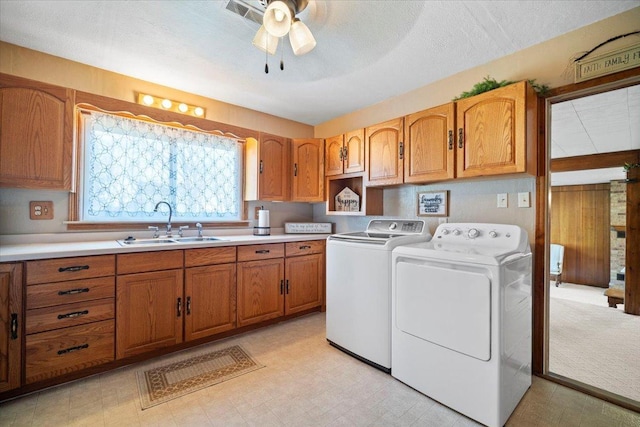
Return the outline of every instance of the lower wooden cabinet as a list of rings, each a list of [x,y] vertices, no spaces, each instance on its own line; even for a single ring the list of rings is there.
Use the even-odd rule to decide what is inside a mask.
[[[283,316],[284,312],[284,259],[280,258],[238,263],[238,326],[243,326]]]
[[[202,338],[236,328],[236,263],[189,268],[185,269],[185,308],[184,329],[186,341]]]
[[[108,362],[114,360],[114,319],[87,324],[28,335],[26,339],[26,380],[27,384],[58,376]]]
[[[22,344],[21,323],[23,318],[22,311],[22,263],[2,263],[0,267],[0,393],[20,387],[21,382]]]
[[[181,343],[183,339],[182,329],[184,308],[183,295],[183,270],[179,269],[122,275],[117,277],[116,294],[116,316],[117,320],[116,341],[116,358],[119,359],[165,347],[171,346]]]
[[[312,255],[298,256],[286,259],[285,272],[286,277],[285,282],[285,314],[291,314],[320,306],[322,305],[322,286],[324,274],[323,254],[312,254]]]

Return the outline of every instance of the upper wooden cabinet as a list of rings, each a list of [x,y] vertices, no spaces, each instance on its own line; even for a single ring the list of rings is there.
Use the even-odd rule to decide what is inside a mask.
[[[325,140],[325,175],[328,176],[359,172],[363,172],[365,168],[365,152],[364,129],[359,129],[342,135],[336,136]]]
[[[401,184],[403,182],[404,148],[404,139],[403,118],[398,118],[365,128],[366,152],[366,168],[369,186]]]
[[[287,138],[261,133],[259,141],[253,138],[247,138],[245,150],[245,200],[288,201],[289,187],[288,173],[289,169],[289,142]]]
[[[40,189],[70,190],[72,186],[73,132],[74,91],[69,89],[4,74],[0,74],[0,186],[5,187]]]
[[[454,149],[455,107],[453,103],[443,105],[406,116],[404,122],[405,145],[404,150],[404,183],[419,183],[439,180],[452,179],[455,175],[454,163],[456,150]]]
[[[300,202],[320,202],[324,200],[324,178],[323,173],[324,169],[323,142],[321,139],[293,139],[291,144],[292,150],[292,190],[291,201]]]
[[[456,101],[457,174],[458,177],[470,177],[525,172],[536,173],[535,156],[537,144],[537,96],[531,85],[524,81],[468,98]]]

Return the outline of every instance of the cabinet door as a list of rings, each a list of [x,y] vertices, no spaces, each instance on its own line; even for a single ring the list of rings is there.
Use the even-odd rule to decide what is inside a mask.
[[[116,358],[118,359],[177,344],[182,342],[182,323],[184,308],[184,303],[182,299],[183,281],[183,269],[125,275],[117,277],[116,292],[116,313],[117,325]]]
[[[467,177],[522,172],[526,171],[526,95],[528,82],[524,81],[456,102],[456,124],[458,128],[457,143],[457,177]]]
[[[7,187],[41,189],[70,190],[72,185],[73,119],[74,95],[73,90],[2,74],[0,78],[0,151],[0,186]]]
[[[238,263],[238,326],[243,326],[282,316],[284,315],[284,259],[273,259]]]
[[[236,328],[236,264],[222,264],[210,266],[191,268],[185,269],[185,341],[202,338]]]
[[[288,166],[288,140],[282,137],[262,134],[260,141],[259,182],[259,200],[270,201],[283,201],[287,200],[288,190],[288,176],[287,172],[291,169]]]
[[[343,155],[344,173],[363,172],[365,169],[365,148],[364,129],[357,129],[359,130],[349,132],[344,135]]]
[[[290,314],[317,307],[322,306],[322,286],[324,275],[323,256],[320,254],[309,255],[289,258],[286,259],[285,302],[285,314]]]
[[[405,121],[405,148],[404,183],[414,183],[448,179],[454,178],[454,160],[455,156],[454,143],[454,103],[444,105],[406,116]]]
[[[325,139],[325,176],[339,175],[343,173],[343,134]]]
[[[399,118],[366,128],[366,148],[368,179],[368,186],[401,184],[403,181],[403,119]]]
[[[323,145],[321,139],[294,139],[292,142],[292,161],[293,165],[292,194],[291,200],[299,202],[320,202],[324,200],[324,176]]]
[[[0,264],[0,393],[20,386],[22,348],[21,343],[21,336],[23,316],[22,311],[22,265],[17,263]]]

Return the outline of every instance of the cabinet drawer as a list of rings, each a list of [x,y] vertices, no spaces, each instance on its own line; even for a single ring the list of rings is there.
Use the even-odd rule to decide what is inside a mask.
[[[27,285],[89,278],[109,276],[115,274],[115,255],[106,255],[102,256],[95,256],[53,259],[48,260],[28,261],[26,264],[26,281]]]
[[[184,251],[180,250],[174,250],[172,251],[157,251],[129,254],[121,254],[117,255],[117,274],[124,274],[176,269],[183,268]]]
[[[209,265],[229,263],[233,263],[236,262],[236,246],[231,246],[229,247],[212,248],[192,249],[185,250],[185,267],[189,267]]]
[[[284,257],[284,243],[277,243],[275,244],[267,244],[244,246],[238,246],[238,252],[237,257],[238,262],[259,260],[263,259],[280,258]]]
[[[114,298],[107,298],[107,299],[76,303],[36,309],[27,311],[26,320],[26,334],[30,334],[84,324],[114,318]]]
[[[287,257],[305,255],[319,253],[323,253],[325,244],[325,240],[318,240],[316,241],[312,241],[294,242],[286,243],[285,253]]]
[[[30,335],[26,337],[26,382],[31,383],[54,377],[109,362],[114,360],[114,319],[84,325]]]
[[[115,295],[115,277],[105,277],[100,278],[36,285],[27,287],[27,309],[33,309],[92,300],[107,298],[113,298]]]

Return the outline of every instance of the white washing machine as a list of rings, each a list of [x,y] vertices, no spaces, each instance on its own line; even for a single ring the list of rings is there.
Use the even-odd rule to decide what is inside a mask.
[[[430,242],[399,246],[392,251],[392,376],[439,402],[487,426],[503,426],[531,384],[531,283],[532,258],[526,231],[515,225],[459,223],[460,224],[440,224]]]
[[[334,346],[388,373],[391,368],[391,257],[393,248],[399,245],[426,241],[431,238],[428,228],[423,220],[380,219],[370,221],[365,231],[336,234],[328,237],[326,248],[326,339]]]

